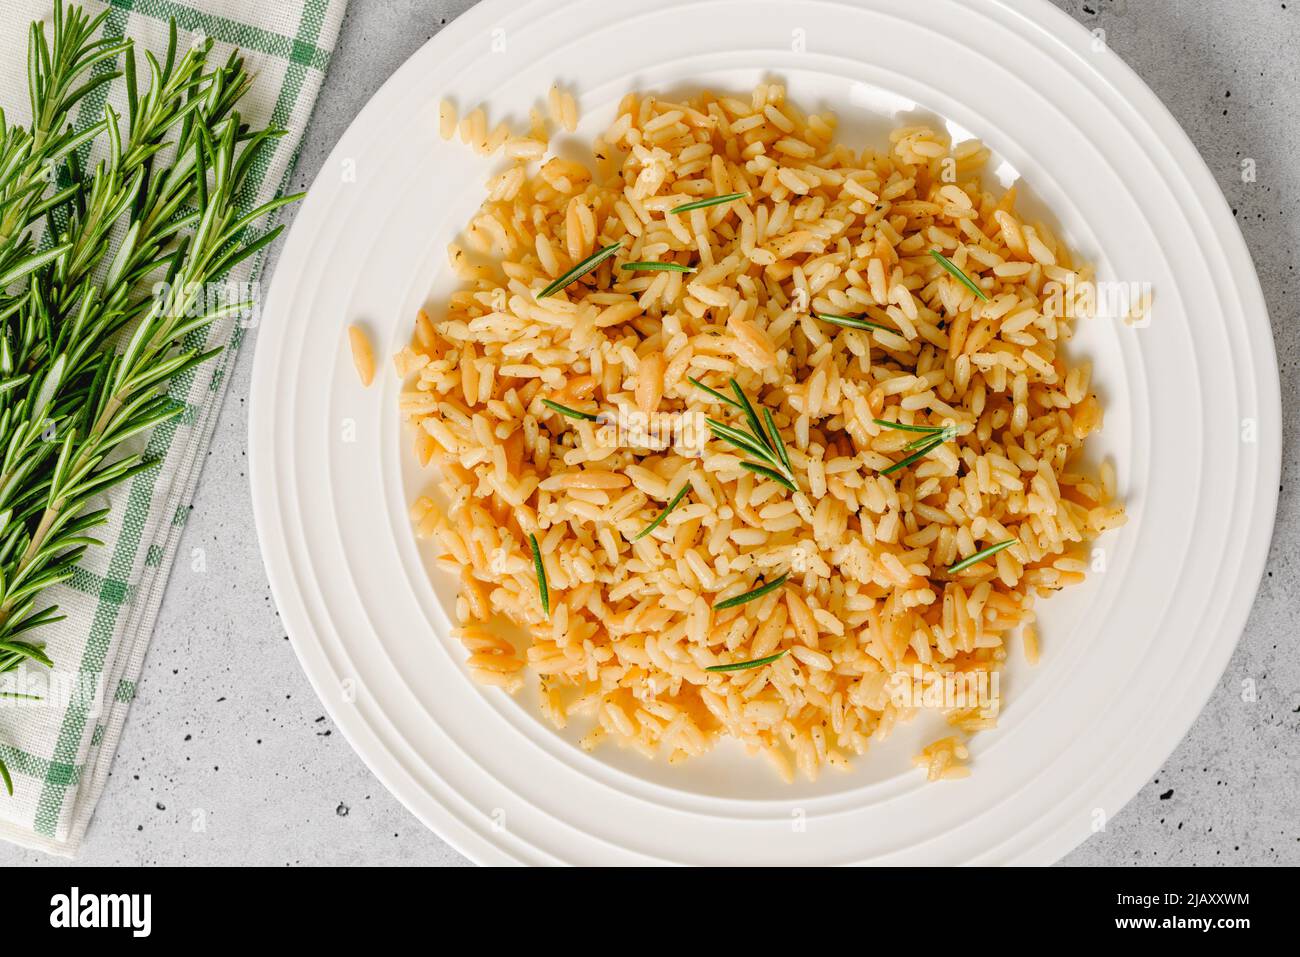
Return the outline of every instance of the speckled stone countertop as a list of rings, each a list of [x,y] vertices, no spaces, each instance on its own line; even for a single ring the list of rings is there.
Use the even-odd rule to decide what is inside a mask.
[[[1171,758],[1134,799],[1067,859],[1068,864],[1300,864],[1300,655],[1296,653],[1300,605],[1300,314],[1296,273],[1300,234],[1300,118],[1292,93],[1300,87],[1300,4],[1268,0],[1052,0],[1089,29],[1105,29],[1108,44],[1138,72],[1176,116],[1207,161],[1244,231],[1269,303],[1282,377],[1286,447],[1279,514],[1268,569],[1240,644],[1212,699]],[[254,532],[246,468],[247,400],[254,339],[242,348],[112,774],[78,861],[87,864],[466,864],[465,860],[419,823],[377,781],[332,726],[297,663],[270,595]],[[305,189],[343,131],[383,81],[429,37],[472,4],[461,0],[352,0],[335,57],[304,142],[294,185]],[[0,844],[0,866],[64,862]],[[1255,182],[1243,182],[1244,159],[1254,160]]]

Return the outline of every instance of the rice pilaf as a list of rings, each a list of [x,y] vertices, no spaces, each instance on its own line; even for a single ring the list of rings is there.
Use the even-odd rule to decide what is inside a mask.
[[[538,154],[546,123],[537,112],[525,137],[493,131],[478,112],[462,128],[512,161],[487,183],[487,198],[449,257],[462,286],[436,314],[420,313],[412,342],[395,357],[419,462],[432,468],[429,491],[411,509],[417,533],[438,543],[440,566],[459,578],[458,631],[474,678],[514,693],[536,672],[542,712],[559,727],[583,716],[587,749],[606,739],[676,762],[704,753],[725,734],[769,758],[785,778],[843,766],[919,707],[897,695],[898,679],[996,676],[1018,631],[1033,627],[1035,599],[1085,579],[1093,537],[1124,522],[1110,465],[1089,471],[1078,462],[1085,438],[1103,424],[1088,365],[1068,365],[1062,351],[1079,305],[1071,290],[1091,277],[1048,228],[1017,216],[1015,189],[992,194],[980,178],[988,150],[920,126],[894,130],[886,153],[836,144],[833,115],[801,113],[778,84],[761,84],[748,99],[703,92],[681,103],[630,93],[587,164]],[[963,736],[995,725],[1000,699],[944,708],[952,733],[917,757],[933,779],[965,774]],[[712,426],[690,429],[706,419],[783,448],[796,492]],[[610,257],[553,295],[538,294],[592,254],[618,243]],[[577,122],[571,95],[551,92],[551,116],[571,131]],[[755,424],[735,401],[730,379],[760,413]],[[741,198],[674,213],[679,206],[735,193]],[[751,601],[728,602],[785,576],[785,581]],[[1003,549],[949,573],[949,569],[1008,539]],[[1026,630],[1023,649],[1037,660],[1039,633]],[[456,130],[455,110],[442,109],[444,134]],[[529,536],[535,535],[545,574],[536,570]]]

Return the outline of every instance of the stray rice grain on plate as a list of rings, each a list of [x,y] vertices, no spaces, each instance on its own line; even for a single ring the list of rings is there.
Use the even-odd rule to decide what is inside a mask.
[[[1014,190],[993,194],[979,179],[988,151],[919,125],[893,131],[887,152],[855,151],[835,141],[835,117],[801,112],[774,83],[743,97],[702,93],[682,103],[630,93],[587,164],[545,156],[545,121],[535,113],[530,137],[503,141],[513,166],[493,176],[486,201],[448,253],[462,285],[436,317],[421,312],[412,342],[395,359],[407,383],[400,404],[431,482],[411,513],[418,534],[437,543],[440,567],[459,577],[458,628],[475,679],[514,692],[530,669],[540,677],[541,711],[558,726],[585,719],[587,749],[606,739],[678,763],[730,735],[789,778],[841,767],[919,709],[897,695],[898,679],[990,678],[1004,666],[1010,638],[1035,621],[1035,600],[1083,579],[1092,537],[1125,521],[1110,466],[1094,476],[1078,463],[1085,438],[1103,424],[1087,365],[1065,362],[1072,317],[1044,288],[1092,278],[1047,227],[1020,220]],[[916,758],[932,779],[963,776],[967,735],[996,724],[997,696],[946,710],[953,731]],[[478,110],[459,121],[462,140],[479,148],[501,146]],[[571,95],[552,89],[549,113],[566,130],[578,122]],[[1027,630],[1024,653],[1037,658],[1038,633]]]
[[[358,324],[353,324],[348,327],[348,336],[353,362],[359,378],[363,387],[369,387],[373,380],[375,371],[375,363],[372,346],[364,330]]]

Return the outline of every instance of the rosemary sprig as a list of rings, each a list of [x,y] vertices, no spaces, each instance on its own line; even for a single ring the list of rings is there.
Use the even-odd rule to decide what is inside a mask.
[[[737,192],[689,202],[670,209],[669,213],[678,214],[728,203],[748,195],[748,191]]]
[[[814,311],[810,314],[815,319],[842,327],[863,330],[877,330],[889,332],[897,332],[884,325],[856,317],[824,313]]]
[[[928,426],[910,425],[876,418],[872,421],[885,428],[913,433],[920,433],[920,437],[904,445],[905,452],[915,450],[913,454],[881,471],[881,475],[888,475],[905,468],[924,457],[930,452],[957,436],[958,430],[956,425]]]
[[[740,462],[742,468],[778,483],[792,492],[798,492],[798,487],[791,475],[782,474],[786,467],[778,454],[744,431],[733,428],[710,418],[706,418],[706,424],[715,438],[725,442],[767,464],[761,464],[745,461]]]
[[[696,267],[670,262],[637,261],[621,264],[619,268],[624,271],[671,271],[685,273],[691,273],[696,271]]]
[[[718,401],[736,408],[743,408],[735,400],[711,388],[693,377],[688,376],[688,381],[697,388],[707,393]]]
[[[553,295],[595,269],[602,263],[614,255],[621,246],[622,240],[605,247],[585,259],[544,288],[535,298],[542,299]]]
[[[977,552],[969,557],[954,564],[947,569],[948,574],[955,574],[1017,543],[1018,539],[1011,538]]]
[[[542,403],[552,410],[564,416],[575,419],[595,422],[599,421],[599,417],[594,414],[579,411],[560,404],[549,399],[543,398]]]
[[[549,592],[546,574],[539,547],[535,534],[530,533],[529,537],[536,575],[540,600],[546,617],[550,618],[550,609]]]
[[[982,288],[938,250],[934,249],[930,253],[940,265],[949,273],[983,301],[988,301],[988,297]]]
[[[676,507],[689,490],[690,486],[689,481],[681,488],[662,511],[643,529],[633,537],[631,541],[638,541],[646,536],[663,523],[668,516]]]
[[[715,611],[723,610],[735,607],[754,601],[783,586],[789,576],[788,572],[776,578],[743,594],[724,600],[713,605]]]
[[[940,428],[938,432],[914,440],[904,445],[904,450],[911,451],[930,444],[937,439],[936,447],[957,437],[957,428],[954,424]]]
[[[765,409],[765,417],[772,434],[763,426],[752,404],[735,379],[731,378],[729,382],[735,397],[733,401],[692,379],[693,384],[742,411],[750,427],[751,433],[708,418],[705,421],[714,437],[731,445],[758,459],[760,463],[740,462],[742,468],[778,483],[794,493],[799,490],[789,459],[788,452],[769,411]]]
[[[947,432],[942,432],[935,435],[926,437],[914,453],[881,471],[881,475],[889,475],[908,467],[923,458],[953,437]],[[916,447],[916,443],[911,443],[906,447],[910,449]]]
[[[774,654],[761,658],[749,661],[706,667],[704,671],[715,673],[721,673],[751,669],[763,666],[777,661],[786,654],[786,649]]]

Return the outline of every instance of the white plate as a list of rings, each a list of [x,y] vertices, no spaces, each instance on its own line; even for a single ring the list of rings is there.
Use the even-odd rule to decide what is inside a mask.
[[[703,0],[634,5],[595,0],[487,0],[439,33],[381,88],[334,150],[304,203],[276,271],[257,344],[251,411],[251,472],[257,525],[274,593],[297,653],[330,714],[379,778],[421,819],[469,857],[482,862],[878,863],[1053,862],[1114,815],[1173,750],[1218,681],[1246,619],[1269,544],[1280,471],[1280,390],[1265,307],[1245,244],[1211,176],[1178,125],[1122,61],[1044,0],[860,0],[856,2]],[[937,117],[995,149],[1000,176],[1023,177],[1031,205],[1050,212],[1066,241],[1106,279],[1153,283],[1156,305],[1148,328],[1101,320],[1085,323],[1072,349],[1091,358],[1108,417],[1095,451],[1116,461],[1131,522],[1099,543],[1106,569],[1044,605],[1042,665],[1009,672],[1001,727],[974,738],[971,778],[927,786],[906,758],[934,726],[919,720],[843,773],[787,787],[732,747],[676,770],[610,747],[589,756],[541,721],[530,693],[513,698],[472,684],[448,630],[448,587],[435,591],[405,515],[419,484],[395,408],[399,386],[388,365],[370,391],[356,383],[343,328],[364,320],[384,357],[407,339],[416,309],[452,289],[444,248],[480,202],[489,162],[437,137],[437,102],[443,96],[519,121],[557,78],[579,94],[585,137],[602,128],[628,89],[749,88],[763,75],[784,78],[796,102],[833,107],[855,145],[912,116]]]

